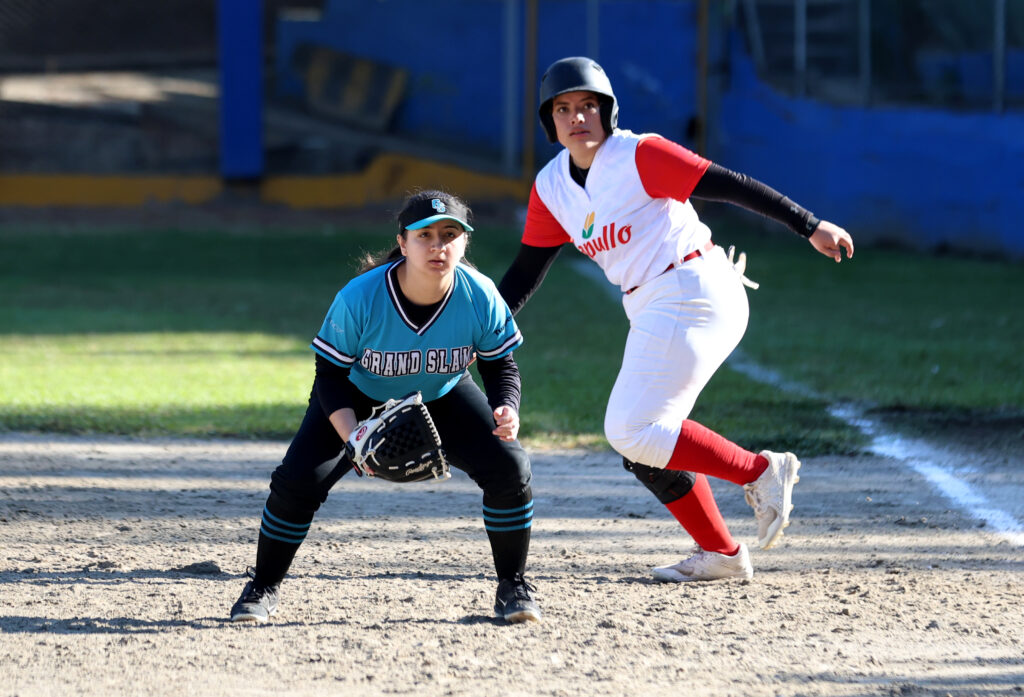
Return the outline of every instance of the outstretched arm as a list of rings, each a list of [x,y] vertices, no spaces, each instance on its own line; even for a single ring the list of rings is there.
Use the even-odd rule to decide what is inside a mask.
[[[650,195],[657,197],[670,197],[681,201],[691,198],[728,202],[782,223],[796,233],[808,239],[817,251],[838,261],[842,258],[840,249],[845,248],[849,258],[853,253],[852,239],[846,231],[831,222],[821,221],[809,211],[774,189],[747,175],[738,173],[706,160],[675,143],[659,137],[643,139],[637,149],[637,163],[643,184]]]

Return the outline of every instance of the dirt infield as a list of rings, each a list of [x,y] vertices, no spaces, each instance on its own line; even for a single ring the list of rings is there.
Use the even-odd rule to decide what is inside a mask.
[[[285,450],[284,444],[60,438],[0,434],[0,694],[5,695],[509,695],[827,695],[1024,695],[1024,620],[1020,593],[1024,552],[953,509],[917,475],[887,459],[870,457],[806,459],[795,497],[795,519],[779,549],[752,552],[756,572],[753,581],[669,586],[650,581],[647,568],[680,559],[690,543],[655,500],[623,471],[613,454],[576,452],[534,453],[536,513],[530,571],[545,617],[542,623],[507,627],[490,616],[494,589],[489,552],[479,515],[480,493],[463,474],[444,484],[397,486],[345,477],[321,511],[283,589],[280,611],[268,626],[234,626],[225,620],[254,558],[258,522],[271,472]],[[738,486],[723,484],[715,489],[734,534],[750,543],[755,525]]]

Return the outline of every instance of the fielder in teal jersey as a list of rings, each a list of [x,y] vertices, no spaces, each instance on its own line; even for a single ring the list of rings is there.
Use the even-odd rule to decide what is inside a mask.
[[[495,360],[510,354],[523,340],[510,311],[489,278],[461,262],[455,266],[452,281],[435,312],[421,324],[414,322],[403,309],[399,294],[398,267],[407,260],[403,257],[386,265],[375,268],[354,279],[338,293],[311,347],[326,359],[343,368],[350,368],[349,379],[358,390],[381,402],[419,389],[427,403],[445,394],[459,381],[474,355],[483,360]]]
[[[530,461],[517,439],[519,427],[520,379],[512,352],[524,341],[510,311],[491,280],[463,262],[471,228],[469,207],[459,198],[441,191],[422,191],[409,197],[400,213],[397,245],[390,252],[364,260],[363,272],[338,292],[311,346],[316,356],[316,374],[306,414],[280,466],[274,471],[260,527],[256,564],[240,597],[231,610],[231,620],[265,622],[277,611],[279,588],[319,508],[335,483],[352,468],[344,447],[358,423],[382,403],[419,390],[438,431],[448,461],[468,475],[483,491],[483,525],[490,543],[498,584],[494,607],[497,615],[512,623],[540,619],[541,614],[524,575],[533,517]],[[475,360],[485,391],[481,391],[466,369]]]

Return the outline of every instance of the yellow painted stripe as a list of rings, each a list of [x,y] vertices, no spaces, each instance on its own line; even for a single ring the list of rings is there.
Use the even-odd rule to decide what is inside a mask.
[[[297,208],[357,207],[373,203],[384,203],[401,199],[410,191],[419,188],[443,188],[464,197],[470,202],[486,200],[511,200],[526,201],[529,185],[516,178],[485,174],[445,164],[399,155],[389,154],[377,157],[363,173],[349,175],[298,176],[267,177],[262,184],[262,199],[267,202],[284,204]]]
[[[482,173],[450,165],[394,154],[386,154],[375,159],[365,171],[359,173],[309,176],[289,175],[264,177],[259,186],[261,201],[299,208],[351,208],[400,200],[409,192],[418,188],[443,188],[466,198],[471,203],[488,200],[526,201],[531,183],[515,178]],[[174,176],[28,175],[0,175],[0,205],[21,206],[84,206],[131,207],[153,202],[206,203],[217,199],[226,188],[220,176]]]
[[[215,176],[142,176],[56,175],[0,175],[0,205],[45,206],[136,206],[151,202],[166,202],[203,203],[217,197],[223,189],[222,179]]]

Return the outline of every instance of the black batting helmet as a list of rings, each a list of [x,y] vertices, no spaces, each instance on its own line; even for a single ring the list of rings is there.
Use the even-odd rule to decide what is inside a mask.
[[[557,61],[549,66],[541,79],[539,116],[549,142],[554,143],[558,141],[552,115],[552,104],[554,97],[565,93],[577,91],[587,91],[595,93],[599,96],[602,124],[607,134],[611,134],[617,126],[618,106],[610,81],[601,66],[591,59],[584,57],[569,57]]]

